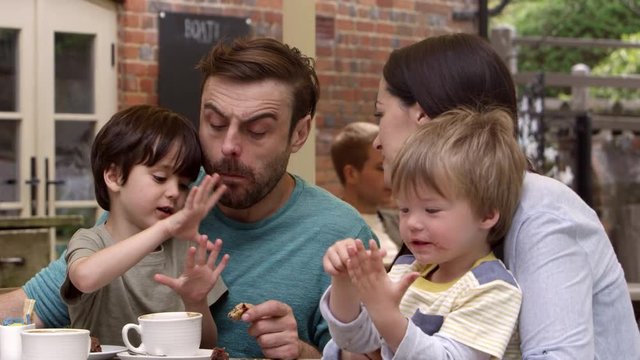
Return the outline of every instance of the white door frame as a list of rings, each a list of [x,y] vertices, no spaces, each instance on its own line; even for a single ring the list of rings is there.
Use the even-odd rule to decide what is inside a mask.
[[[49,168],[50,180],[55,179],[55,120],[94,121],[96,132],[117,109],[117,71],[115,50],[117,41],[117,19],[115,2],[107,0],[0,0],[0,28],[19,29],[18,38],[17,110],[12,112],[0,112],[0,119],[19,120],[18,161],[18,201],[0,203],[0,210],[17,210],[21,216],[31,216],[31,188],[25,183],[30,177],[30,159],[35,156],[36,170],[38,178],[36,216],[55,215],[58,208],[98,208],[95,200],[75,201],[55,201],[55,189],[51,186],[49,208],[45,209],[45,186],[45,172],[44,159],[49,158]],[[55,69],[54,64],[54,37],[55,32],[78,33],[94,35],[94,112],[89,114],[56,114],[54,110]]]

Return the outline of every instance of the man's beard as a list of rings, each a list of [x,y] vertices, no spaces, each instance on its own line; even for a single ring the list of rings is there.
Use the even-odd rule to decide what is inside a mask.
[[[255,173],[252,169],[233,158],[224,158],[216,162],[209,162],[207,168],[207,173],[221,173],[240,176],[244,178],[248,181],[248,185],[226,184],[228,189],[222,196],[219,201],[221,205],[234,209],[246,209],[258,203],[273,190],[286,171],[290,154],[286,151],[284,151],[265,164],[263,173]]]

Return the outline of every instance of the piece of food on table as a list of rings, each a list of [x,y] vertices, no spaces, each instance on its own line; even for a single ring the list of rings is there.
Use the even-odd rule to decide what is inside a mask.
[[[214,349],[213,347],[212,355],[210,360],[229,360],[229,355],[225,350],[225,348],[223,348],[215,347]]]
[[[247,311],[254,306],[254,305],[247,303],[239,303],[228,313],[228,317],[234,320],[241,320],[242,315]]]
[[[90,352],[102,352],[101,346],[98,338],[96,337],[90,336],[91,344],[90,348]]]

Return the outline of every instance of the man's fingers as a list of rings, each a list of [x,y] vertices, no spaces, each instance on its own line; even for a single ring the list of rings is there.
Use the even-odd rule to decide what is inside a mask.
[[[283,317],[292,314],[292,310],[288,305],[278,301],[273,300],[269,300],[265,302],[256,305],[243,314],[242,320],[246,322],[250,322],[266,317]]]
[[[286,332],[282,333],[267,333],[257,337],[256,339],[265,357],[276,359],[296,359],[300,356],[299,351],[298,339],[297,335],[292,332]]]

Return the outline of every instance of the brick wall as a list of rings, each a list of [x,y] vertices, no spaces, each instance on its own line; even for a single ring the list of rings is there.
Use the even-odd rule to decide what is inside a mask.
[[[472,0],[447,1],[403,0],[368,0],[350,1],[318,0],[316,7],[317,22],[316,48],[317,68],[322,92],[316,119],[317,134],[316,151],[316,182],[321,186],[336,194],[340,193],[341,187],[333,168],[329,154],[330,145],[333,137],[342,126],[355,121],[373,121],[373,110],[377,89],[383,66],[390,52],[395,48],[401,47],[430,36],[453,32],[476,32],[472,23],[451,21],[453,10],[473,9],[478,1]]]
[[[235,0],[211,1],[194,0],[190,1],[180,0],[126,0],[119,7],[118,15],[119,43],[118,48],[119,60],[118,101],[121,108],[142,103],[157,104],[158,52],[158,30],[157,18],[160,11],[226,16],[251,18],[253,31],[256,36],[264,36],[282,39],[282,0]]]
[[[332,137],[343,126],[352,121],[372,121],[373,106],[382,67],[390,51],[429,36],[460,31],[475,32],[474,24],[467,22],[454,22],[451,15],[454,10],[473,9],[478,2],[471,0],[316,0],[316,64],[321,86],[321,97],[316,118],[317,137],[316,148],[316,178],[319,185],[336,194],[340,194],[340,185],[334,172],[328,152]],[[254,35],[282,39],[282,0],[190,0],[125,0],[118,12],[119,30],[119,81],[118,85],[119,103],[121,108],[140,103],[157,104],[158,48],[158,36],[157,15],[162,11],[244,17],[251,18]]]

